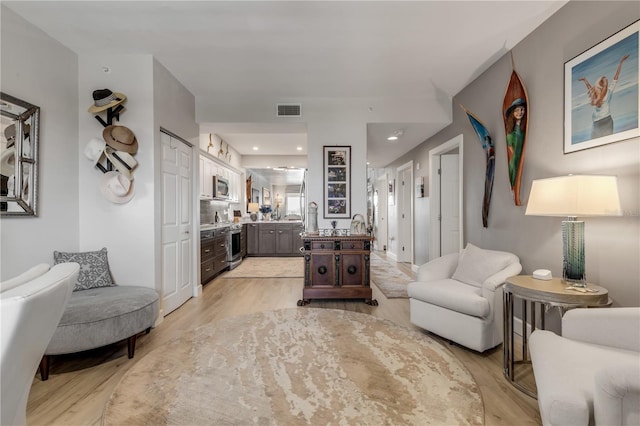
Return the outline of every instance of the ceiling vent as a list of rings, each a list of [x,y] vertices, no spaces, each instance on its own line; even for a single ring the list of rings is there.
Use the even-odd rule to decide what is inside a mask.
[[[277,104],[277,117],[301,117],[301,104]]]

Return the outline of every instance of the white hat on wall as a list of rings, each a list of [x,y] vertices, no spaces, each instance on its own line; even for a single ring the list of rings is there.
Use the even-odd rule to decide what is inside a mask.
[[[99,162],[104,152],[106,145],[106,141],[96,138],[92,138],[87,144],[84,151],[84,155],[91,161],[93,162],[94,166]]]
[[[105,154],[108,160],[112,163],[116,170],[124,174],[129,180],[133,180],[132,170],[137,166],[137,162],[132,155],[126,152],[122,151],[116,151],[109,147],[105,148]]]
[[[100,185],[101,192],[107,200],[117,204],[123,204],[129,202],[135,194],[133,181],[131,181],[123,174],[117,171],[110,171],[103,174]]]

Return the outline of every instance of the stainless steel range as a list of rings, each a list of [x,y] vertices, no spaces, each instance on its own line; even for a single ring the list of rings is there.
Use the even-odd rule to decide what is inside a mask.
[[[228,238],[228,259],[229,269],[231,270],[238,266],[242,261],[241,244],[241,240],[242,224],[234,223],[230,224]]]

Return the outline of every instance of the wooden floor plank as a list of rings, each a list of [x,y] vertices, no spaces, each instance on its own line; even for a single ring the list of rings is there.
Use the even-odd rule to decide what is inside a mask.
[[[99,425],[104,405],[125,373],[151,351],[197,327],[224,318],[267,310],[289,308],[306,309],[295,305],[302,295],[303,278],[226,279],[221,276],[204,286],[202,297],[191,299],[178,309],[165,317],[163,322],[148,335],[139,335],[134,360],[127,359],[126,342],[83,353],[54,357],[52,361],[50,379],[44,383],[35,375],[27,409],[27,417],[29,425]],[[502,346],[481,354],[448,342],[425,331],[420,330],[444,344],[465,364],[478,383],[485,407],[485,422],[486,426],[503,425],[535,425],[540,423],[536,400],[525,395],[507,382],[502,373]],[[387,299],[377,287],[373,286],[373,296],[380,303],[377,307],[366,305],[362,301],[344,300],[311,301],[310,307],[348,310],[370,314],[413,329],[419,330],[409,322],[409,299]],[[400,270],[415,278],[415,274],[407,264],[395,264]]]

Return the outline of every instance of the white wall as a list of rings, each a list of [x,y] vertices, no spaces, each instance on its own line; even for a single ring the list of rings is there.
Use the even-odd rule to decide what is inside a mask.
[[[640,306],[640,167],[640,142],[638,138],[564,155],[563,150],[563,63],[640,18],[640,9],[635,2],[570,2],[513,49],[516,69],[527,87],[530,106],[530,117],[521,194],[522,206],[514,206],[508,182],[504,126],[501,114],[502,101],[511,71],[511,58],[506,55],[454,97],[485,123],[495,142],[496,156],[495,178],[487,228],[482,227],[481,214],[485,167],[485,155],[464,111],[454,107],[453,123],[412,151],[394,162],[392,170],[410,159],[421,164],[420,172],[414,167],[415,176],[428,176],[428,150],[460,134],[464,136],[464,240],[485,248],[511,251],[521,258],[525,274],[539,268],[549,268],[555,276],[561,276],[562,256],[561,218],[525,216],[526,204],[533,179],[576,173],[617,175],[619,179],[621,203],[626,216],[613,218],[586,218],[586,272],[588,281],[608,288],[615,305]],[[429,194],[424,199],[415,199],[415,222],[428,222]],[[416,246],[415,262],[419,264],[425,260],[424,247]],[[429,238],[428,228],[421,230],[416,226],[416,241]]]
[[[79,110],[79,143],[76,150],[80,153],[78,174],[80,195],[80,250],[94,250],[107,247],[110,267],[115,282],[120,285],[136,285],[157,288],[154,270],[155,263],[154,212],[154,141],[156,134],[154,119],[153,58],[149,55],[108,55],[104,53],[79,57],[78,98],[75,103],[86,106]],[[135,158],[139,164],[134,172],[135,197],[127,204],[113,204],[102,196],[99,188],[102,175],[81,153],[88,141],[94,137],[102,137],[103,126],[86,110],[93,102],[92,91],[105,88],[127,95],[124,111],[120,115],[120,121],[114,124],[124,125],[133,131],[138,141],[139,147]],[[110,67],[110,73],[103,73],[103,67]],[[106,112],[101,115],[106,118]]]
[[[162,294],[163,289],[162,282],[162,175],[161,141],[160,128],[164,129],[192,144],[192,171],[192,192],[191,203],[194,221],[191,235],[198,236],[198,219],[200,215],[199,190],[199,136],[199,127],[195,122],[195,98],[164,66],[154,59],[153,64],[153,101],[154,121],[152,127],[154,133],[155,143],[153,143],[155,171],[154,184],[154,249],[155,265],[154,269],[156,288]],[[192,281],[194,285],[194,296],[201,294],[201,286],[199,282],[199,271],[198,256],[199,238],[192,238],[191,245],[192,252],[191,273]],[[161,302],[160,316],[164,315],[164,301]]]
[[[348,145],[352,147],[351,158],[351,216],[357,213],[366,215],[366,204],[367,186],[366,167],[367,145],[366,131],[367,123],[378,122],[422,122],[427,116],[431,122],[449,122],[451,116],[450,105],[440,105],[435,109],[430,109],[424,101],[419,98],[405,99],[322,99],[315,98],[293,99],[266,99],[262,102],[258,101],[245,102],[237,97],[230,99],[222,97],[211,100],[196,98],[196,121],[201,122],[284,122],[306,123],[308,147],[307,203],[313,201],[319,205],[318,220],[320,228],[329,228],[331,219],[323,219],[323,145]],[[276,102],[302,103],[302,118],[276,118],[273,113]],[[338,228],[350,228],[350,219],[338,219]]]
[[[226,141],[222,142],[220,137],[214,134],[211,134],[211,140],[209,133],[200,133],[197,144],[200,150],[211,155],[220,161],[221,163],[230,165],[231,167],[239,170],[243,167],[242,162],[242,157],[232,146],[228,146]],[[222,144],[225,155],[218,156]],[[231,157],[229,160],[226,156],[227,151],[230,153]],[[210,139],[214,147],[209,148]]]
[[[4,218],[0,220],[0,278],[4,280],[16,275],[37,263],[53,263],[53,251],[76,251],[78,247],[78,148],[78,86],[78,62],[77,55],[2,5],[1,10],[1,91],[41,107],[40,124],[40,151],[38,208],[40,216],[27,218]]]

